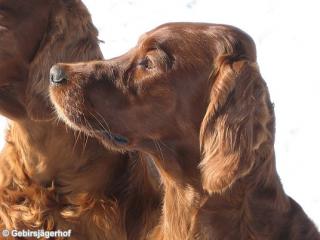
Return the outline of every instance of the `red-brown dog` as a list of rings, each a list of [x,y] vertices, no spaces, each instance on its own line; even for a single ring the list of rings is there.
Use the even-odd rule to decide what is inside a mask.
[[[94,240],[143,239],[157,222],[160,208],[160,197],[149,167],[145,161],[140,160],[141,154],[123,154],[107,150],[97,140],[71,130],[62,121],[56,121],[56,115],[48,97],[49,93],[49,72],[52,65],[60,61],[73,62],[103,59],[99,46],[98,33],[91,20],[89,12],[80,0],[0,0],[0,113],[10,119],[6,139],[6,143],[0,154],[0,240],[3,230],[72,230],[71,240]]]
[[[138,150],[153,156],[158,167],[165,187],[162,220],[151,239],[228,239],[236,240],[261,239],[283,240],[320,239],[318,231],[297,203],[285,194],[275,168],[274,145],[274,132],[275,124],[273,107],[270,101],[267,87],[258,70],[254,43],[248,35],[234,27],[221,25],[186,23],[171,23],[159,27],[143,35],[137,46],[124,55],[111,60],[74,64],[58,64],[51,69],[51,98],[60,117],[73,127],[100,139],[106,147],[121,150]]]

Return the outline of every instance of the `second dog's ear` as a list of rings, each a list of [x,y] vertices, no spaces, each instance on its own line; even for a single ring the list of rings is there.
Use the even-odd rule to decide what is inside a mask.
[[[17,56],[11,57],[6,57],[0,56],[0,110],[0,114],[10,119],[14,120],[21,119],[26,117],[26,112],[24,102],[24,96],[20,93],[24,93],[24,85],[27,80],[28,65],[23,62],[25,61],[19,60]]]
[[[204,118],[201,126],[200,139],[202,154],[202,160],[200,164],[204,189],[210,193],[215,192],[220,192],[231,186],[235,181],[248,173],[252,167],[254,163],[253,153],[254,149],[254,125],[255,123],[254,114],[257,103],[255,91],[259,91],[256,85],[259,75],[254,64],[244,60],[233,62],[223,61],[219,68],[213,83],[210,95],[210,101]]]
[[[16,98],[8,89],[1,89],[0,87],[0,114],[12,120],[17,120],[25,118],[27,116],[26,113],[24,105],[22,105],[20,101],[19,103],[17,96]]]
[[[26,107],[29,118],[35,121],[43,121],[50,120],[54,118],[52,115],[53,111],[52,107],[47,100],[48,99],[41,95],[32,95],[34,96],[30,97]]]

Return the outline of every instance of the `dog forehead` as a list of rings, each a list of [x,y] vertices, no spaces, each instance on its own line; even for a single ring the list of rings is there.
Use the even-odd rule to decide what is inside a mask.
[[[200,24],[190,23],[167,23],[159,26],[141,35],[140,39],[139,37],[139,42],[148,41],[146,40],[153,39],[158,39],[163,41],[167,39],[169,39],[183,37],[183,35],[190,33],[196,33],[195,28]]]
[[[152,48],[156,48],[158,44],[168,41],[169,39],[173,37],[173,33],[171,29],[167,28],[158,28],[151,31],[145,33],[141,35],[138,41],[138,44],[139,48],[145,48],[147,49]]]
[[[141,50],[147,50],[161,48],[163,47],[176,48],[173,46],[179,43],[180,47],[182,43],[184,45],[191,41],[185,41],[186,39],[190,39],[192,34],[192,39],[196,35],[202,31],[197,31],[191,26],[171,24],[165,24],[167,25],[162,25],[152,30],[141,35],[138,41],[138,48]]]

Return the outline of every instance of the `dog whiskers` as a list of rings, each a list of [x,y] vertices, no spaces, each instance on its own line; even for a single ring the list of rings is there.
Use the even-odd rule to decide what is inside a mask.
[[[164,158],[162,150],[160,145],[157,140],[153,140],[154,143],[156,148],[159,152],[161,157],[162,162],[164,162]]]
[[[110,129],[108,125],[105,121],[104,119],[104,121],[106,125],[105,127],[94,114],[89,111],[89,113],[94,119],[102,129],[103,130],[107,132],[108,134],[112,134],[111,133]],[[99,114],[98,116],[103,119]]]

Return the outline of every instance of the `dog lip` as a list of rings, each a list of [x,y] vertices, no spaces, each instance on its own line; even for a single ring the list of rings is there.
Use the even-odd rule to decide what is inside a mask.
[[[110,131],[102,130],[96,130],[95,133],[97,133],[105,139],[111,140],[113,142],[119,145],[126,145],[130,142],[129,141],[126,137],[116,134],[111,133]]]
[[[129,142],[127,138],[120,135],[113,135],[113,139],[118,143],[122,145],[130,143]]]

